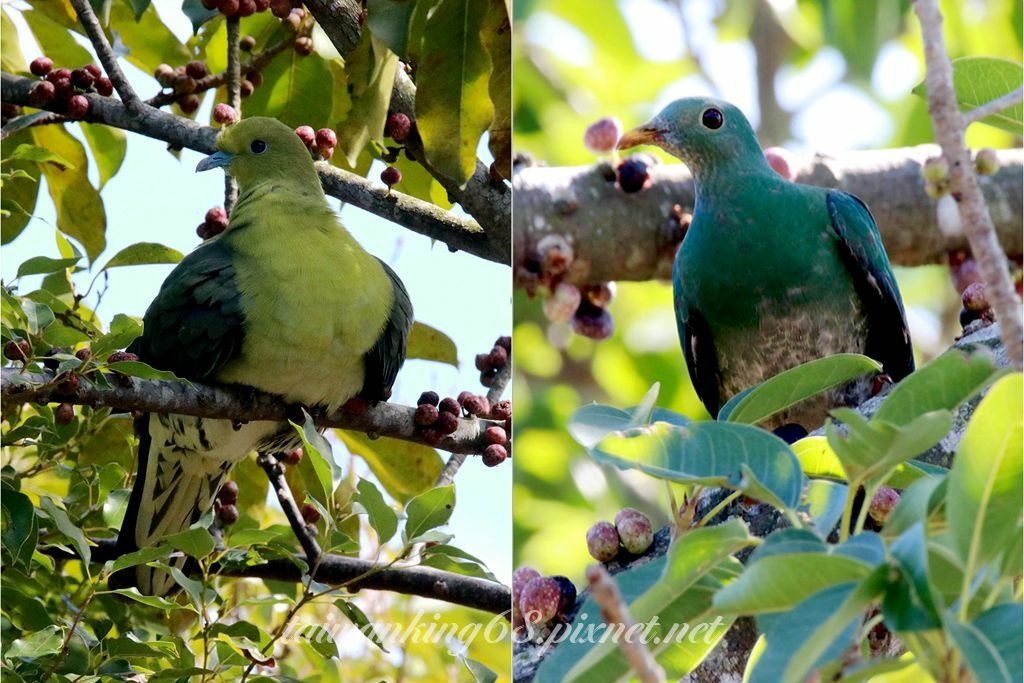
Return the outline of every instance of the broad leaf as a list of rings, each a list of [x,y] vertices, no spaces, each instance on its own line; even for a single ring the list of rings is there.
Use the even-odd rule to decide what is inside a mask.
[[[431,489],[420,494],[410,500],[406,507],[406,523],[403,533],[403,541],[408,544],[424,533],[446,523],[454,511],[455,499],[455,490],[453,485],[450,485]]]
[[[420,322],[415,321],[411,330],[408,342],[408,358],[428,360],[444,363],[458,367],[457,349],[452,339],[439,330]]]
[[[1022,643],[1024,639],[1024,607],[1019,603],[996,605],[968,623],[947,621],[947,631],[962,654],[976,680],[988,683],[1011,683],[1024,680],[1024,662],[1022,658]]]
[[[378,536],[378,543],[382,545],[390,540],[397,530],[397,514],[384,499],[380,491],[373,482],[365,479],[360,479],[357,486],[358,492],[352,499],[367,511],[368,521]]]
[[[170,264],[177,263],[184,257],[181,252],[158,243],[144,242],[139,242],[123,248],[104,265],[100,272],[117,267],[154,264]]]
[[[399,502],[404,503],[414,496],[431,488],[445,464],[436,450],[424,445],[385,437],[371,440],[365,433],[337,430],[334,432],[351,453],[364,459],[374,475],[390,496]]]

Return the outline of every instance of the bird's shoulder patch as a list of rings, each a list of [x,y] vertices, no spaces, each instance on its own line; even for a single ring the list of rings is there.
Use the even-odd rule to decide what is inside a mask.
[[[413,322],[413,311],[411,301],[407,291],[399,276],[383,261],[377,259],[392,284],[394,293],[392,306],[383,330],[377,341],[364,357],[364,381],[360,396],[372,403],[388,399],[398,372],[406,359],[408,339]]]
[[[182,377],[201,381],[211,379],[218,369],[240,352],[244,335],[242,301],[238,290],[230,247],[222,240],[214,240],[189,253],[168,276],[144,317],[144,333],[128,348],[145,362],[159,369],[168,370]]]

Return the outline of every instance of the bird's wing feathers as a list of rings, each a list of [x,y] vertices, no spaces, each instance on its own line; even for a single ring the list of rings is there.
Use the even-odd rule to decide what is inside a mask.
[[[701,314],[691,308],[686,312],[685,319],[679,319],[679,330],[683,345],[684,356],[690,377],[698,396],[712,417],[716,417],[721,406],[720,381],[717,357],[711,330]]]
[[[397,375],[406,358],[407,341],[413,322],[413,311],[409,295],[404,285],[396,273],[386,264],[378,259],[393,286],[394,292],[393,304],[383,331],[375,344],[364,356],[364,382],[360,395],[372,403],[388,398]]]
[[[146,312],[144,333],[128,349],[138,354],[142,360],[160,369],[169,370],[180,376],[200,381],[212,379],[217,370],[239,353],[244,337],[242,299],[238,292],[230,249],[221,240],[213,240],[188,255],[168,277],[157,296]]]
[[[832,227],[839,239],[840,254],[853,280],[855,289],[861,300],[867,320],[867,333],[866,354],[882,363],[885,371],[896,382],[914,370],[913,354],[903,306],[897,285],[874,220],[866,205],[855,196],[839,191],[829,191],[826,199]]]

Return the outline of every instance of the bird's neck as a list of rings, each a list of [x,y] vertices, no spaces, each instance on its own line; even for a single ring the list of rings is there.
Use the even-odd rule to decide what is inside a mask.
[[[695,199],[698,204],[703,201],[719,201],[746,197],[751,191],[770,186],[783,180],[766,162],[761,163],[731,163],[726,160],[718,160],[714,163],[702,165],[692,168],[695,186]]]

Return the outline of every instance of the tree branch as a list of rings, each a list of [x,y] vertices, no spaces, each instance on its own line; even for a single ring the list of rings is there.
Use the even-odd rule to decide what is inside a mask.
[[[227,67],[225,71],[225,82],[227,93],[227,103],[242,117],[241,98],[240,29],[240,19],[236,16],[227,18],[226,22],[227,30]],[[224,208],[229,215],[238,199],[238,186],[236,181],[230,174],[225,174],[225,199]]]
[[[529,269],[529,260],[537,258],[537,243],[547,235],[562,235],[573,249],[573,261],[564,279],[577,285],[616,280],[644,280],[671,277],[672,264],[679,240],[678,220],[673,217],[674,204],[692,212],[694,190],[689,172],[682,164],[659,165],[651,168],[652,186],[636,194],[625,194],[615,182],[607,181],[601,166],[522,168],[514,176],[514,278],[517,287],[531,287],[537,278]],[[890,150],[851,152],[836,158],[814,155],[799,156],[793,165],[799,182],[844,190],[860,197],[871,207],[892,263],[902,266],[942,262],[951,251],[969,247],[963,234],[949,234],[939,229],[934,200],[925,195],[921,166],[939,151],[931,145]],[[1000,168],[997,174],[979,179],[994,214],[1002,253],[1014,255],[1024,252],[1020,227],[1024,218],[1024,189],[1021,178],[1024,167],[1024,150],[999,150]]]
[[[362,559],[335,555],[326,555],[321,560],[313,576],[316,581],[330,585],[344,585],[352,593],[363,589],[388,591],[434,599],[502,615],[510,613],[511,593],[509,588],[500,583],[422,566],[394,567]],[[268,560],[258,565],[244,566],[227,563],[214,566],[213,572],[221,576],[266,579],[295,582],[302,581],[303,569],[290,558]],[[114,539],[91,539],[91,561],[101,563],[116,559],[120,555]],[[77,559],[77,555],[62,547],[51,546],[40,548],[41,552],[60,559]],[[305,555],[298,555],[295,559],[308,563]],[[365,574],[365,578],[351,581]]]
[[[280,462],[272,455],[265,453],[259,453],[257,457],[257,463],[264,471],[292,529],[302,548],[307,558],[311,558],[311,569],[315,569],[323,559],[323,554],[315,535],[315,528],[311,530],[306,524],[298,505],[284,476],[284,470]]]
[[[377,187],[364,178],[319,161],[317,168],[326,193],[416,232],[445,243],[452,249],[460,250],[497,263],[510,263],[510,253],[494,243],[474,221],[457,216],[433,204],[393,191],[388,198],[385,186]],[[85,121],[105,124],[164,141],[174,148],[188,148],[206,154],[214,153],[217,130],[146,105],[138,112],[131,112],[121,102],[92,93],[85,93],[91,105]],[[35,80],[1,72],[0,77],[0,96],[3,102],[30,106],[28,94]]]
[[[81,377],[76,388],[72,388],[62,379],[57,381],[51,372],[35,374],[22,372],[14,368],[3,368],[0,389],[5,412],[10,406],[26,403],[63,402],[124,410],[181,414],[213,418],[249,421],[285,421],[292,417],[290,407],[279,397],[250,390],[230,387],[217,387],[181,381],[147,380],[116,375],[106,387]],[[413,424],[414,408],[395,404],[381,403],[359,416],[339,411],[329,415],[313,414],[318,427],[346,429],[418,443],[426,443]],[[455,453],[481,454],[488,444],[483,434],[488,426],[502,423],[476,417],[460,418],[458,430],[443,439],[437,448]]]
[[[72,5],[104,69],[125,106],[131,111],[136,112],[142,109],[142,102],[131,86],[120,67],[112,48],[88,0],[70,0]]]
[[[986,290],[986,296],[1001,324],[1004,344],[1011,352],[1014,365],[1018,370],[1024,366],[1024,331],[1018,298],[996,234],[996,230],[980,187],[965,141],[966,120],[959,108],[953,84],[953,70],[943,35],[943,18],[936,0],[915,0],[913,6],[921,24],[926,70],[926,83],[929,113],[932,120],[934,134],[948,165],[951,192],[959,201],[960,216]],[[1019,232],[1021,222],[1017,221],[1015,229]]]
[[[1024,100],[1024,87],[1021,87],[1000,97],[963,114],[966,125],[973,123],[1013,106],[1018,103]]]

